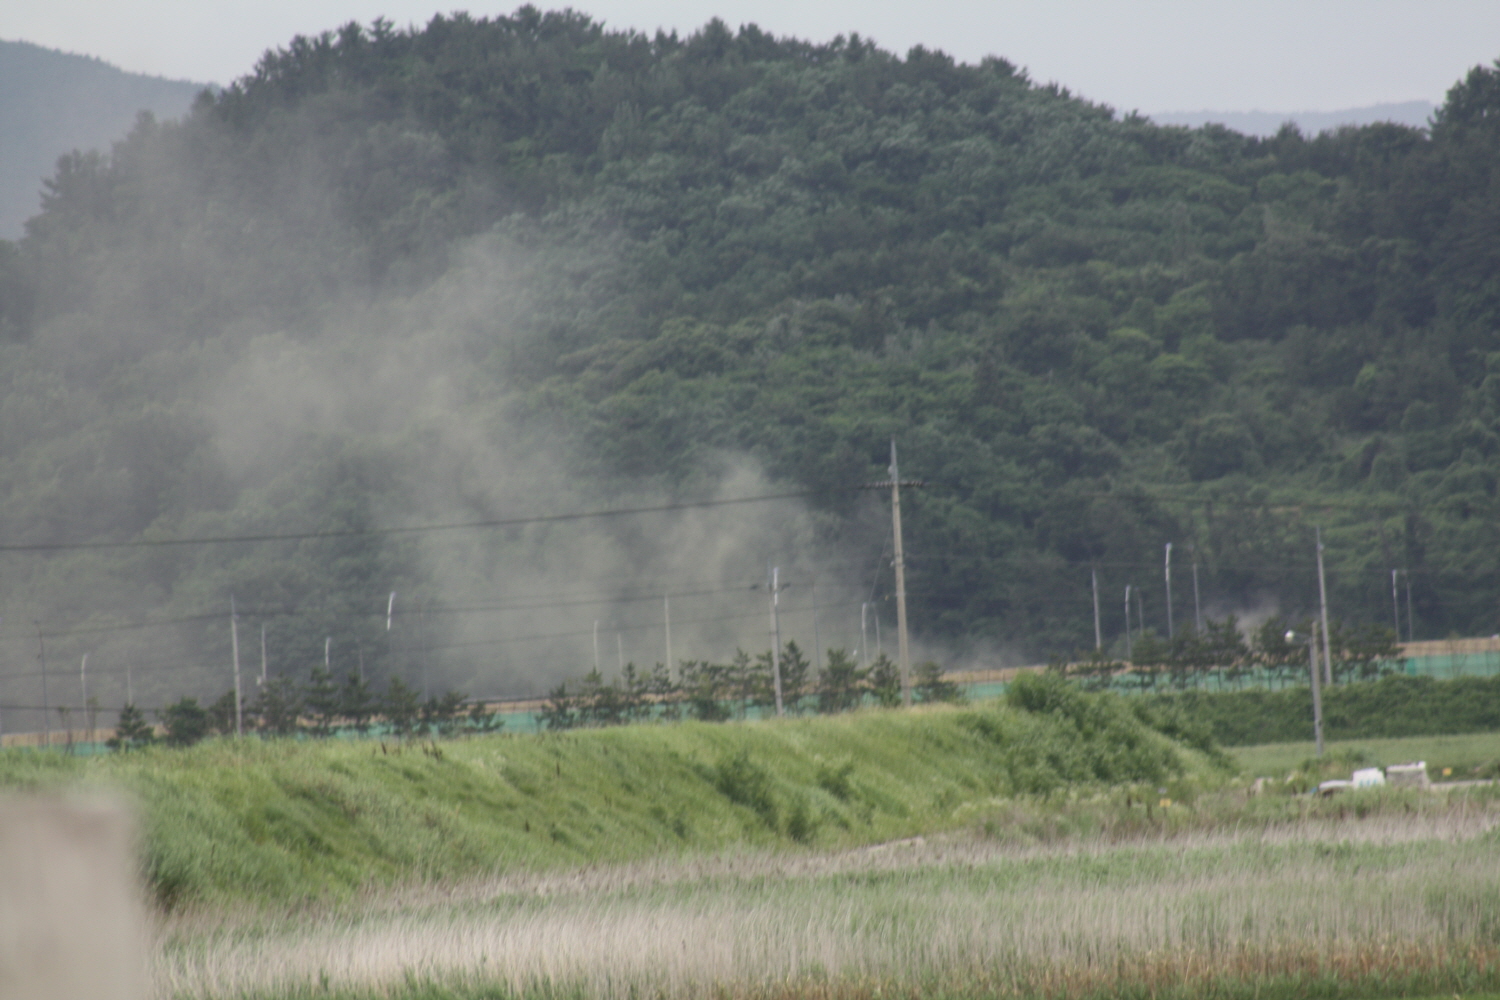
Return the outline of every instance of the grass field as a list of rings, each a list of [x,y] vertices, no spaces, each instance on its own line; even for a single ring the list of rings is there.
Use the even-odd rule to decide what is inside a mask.
[[[1330,764],[1330,775],[1347,778],[1352,767],[1389,765],[1423,760],[1442,778],[1441,769],[1451,767],[1453,780],[1475,777],[1476,769],[1487,775],[1500,760],[1500,732],[1454,736],[1431,736],[1394,739],[1363,739],[1329,742],[1325,744],[1325,754]],[[1282,777],[1314,756],[1315,747],[1312,741],[1234,748],[1228,751],[1248,776]]]
[[[1317,816],[1260,831],[1108,843],[1096,840],[1022,849],[970,833],[837,853],[753,853],[477,881],[433,892],[374,897],[338,914],[224,924],[184,915],[165,927],[157,971],[164,995],[187,997],[677,997],[1094,996],[1394,996],[1442,990],[1446,996],[1500,986],[1500,867],[1495,864],[1500,805],[1492,796],[1418,815],[1404,811],[1402,796],[1365,795],[1365,820]]]
[[[158,923],[154,969],[161,998],[468,1000],[533,997],[789,1000],[905,998],[1347,998],[1477,995],[1500,988],[1500,788],[1484,784],[1431,793],[1387,789],[1316,800],[1275,781],[1272,794],[1248,795],[1251,779],[1303,767],[1312,749],[1298,745],[1237,749],[1237,774],[1147,728],[1111,699],[1041,700],[1027,708],[997,704],[731,725],[643,726],[536,736],[489,736],[432,745],[232,741],[91,760],[32,753],[0,753],[0,786],[106,786],[136,799]],[[1334,744],[1321,772],[1415,758],[1472,769],[1500,751],[1496,736]]]

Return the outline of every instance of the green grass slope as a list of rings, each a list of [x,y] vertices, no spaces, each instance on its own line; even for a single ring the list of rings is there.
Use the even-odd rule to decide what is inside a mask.
[[[1206,769],[1201,758],[1140,723],[1116,698],[1076,696],[1060,705],[1038,699],[1031,710],[998,705],[723,725],[640,726],[533,736],[496,736],[420,747],[361,742],[216,741],[183,751],[160,749],[89,761],[14,752],[0,756],[0,786],[80,785],[119,788],[140,803],[150,885],[164,908],[252,901],[270,905],[343,898],[362,889],[413,881],[447,880],[495,871],[565,867],[670,854],[782,845],[853,846],[955,827],[997,796],[1109,783],[1163,782]]]

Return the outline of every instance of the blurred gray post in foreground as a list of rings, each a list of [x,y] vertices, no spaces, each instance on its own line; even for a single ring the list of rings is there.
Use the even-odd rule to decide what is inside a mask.
[[[133,827],[126,809],[110,799],[40,796],[0,798],[0,1000],[142,1000],[146,995],[145,918],[139,894]]]

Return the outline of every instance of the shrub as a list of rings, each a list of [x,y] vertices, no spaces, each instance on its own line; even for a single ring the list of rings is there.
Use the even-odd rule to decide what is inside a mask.
[[[778,807],[772,790],[773,782],[770,773],[750,760],[747,749],[737,754],[721,759],[714,772],[714,783],[717,790],[732,802],[749,808],[759,816],[770,830],[779,829]]]

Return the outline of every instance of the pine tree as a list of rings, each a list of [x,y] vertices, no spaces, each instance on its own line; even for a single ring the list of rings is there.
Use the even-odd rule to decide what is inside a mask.
[[[114,737],[105,742],[110,749],[122,751],[145,746],[154,741],[155,737],[154,729],[146,719],[144,714],[135,704],[128,703],[121,708]]]
[[[394,735],[404,737],[412,735],[418,720],[420,709],[420,701],[417,692],[408,686],[399,678],[392,678],[382,701],[381,708]]]
[[[882,652],[869,667],[868,674],[871,691],[876,701],[882,707],[891,708],[901,705],[902,694],[898,667]]]
[[[342,692],[327,668],[317,664],[310,671],[309,682],[305,691],[304,700],[314,722],[314,733],[319,736],[328,736],[332,731],[339,716],[342,699]]]
[[[302,705],[299,693],[287,677],[274,677],[263,686],[253,711],[259,722],[260,732],[280,736],[292,735],[297,731]]]

